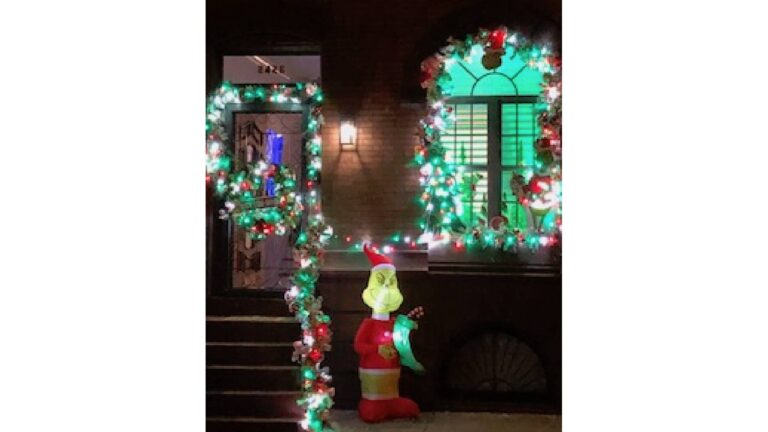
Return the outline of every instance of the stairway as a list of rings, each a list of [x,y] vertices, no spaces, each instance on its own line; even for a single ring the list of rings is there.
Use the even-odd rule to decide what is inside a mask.
[[[299,325],[289,313],[281,292],[265,297],[211,297],[207,299],[206,338],[206,412],[207,432],[295,432],[299,430],[297,423],[303,416],[303,411],[294,402],[300,397],[298,376],[299,366],[291,361],[292,344],[299,336]]]

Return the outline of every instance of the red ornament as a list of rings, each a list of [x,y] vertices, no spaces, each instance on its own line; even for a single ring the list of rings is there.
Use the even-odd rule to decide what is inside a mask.
[[[317,326],[316,333],[318,337],[326,337],[328,334],[329,329],[327,324],[321,324]]]
[[[245,181],[240,184],[240,188],[245,191],[246,191],[250,190],[251,186],[248,182]]]
[[[503,49],[507,36],[507,31],[505,27],[500,27],[500,28],[491,32],[488,38],[489,44],[490,44],[490,48],[495,50],[499,50]]]
[[[496,230],[500,230],[503,224],[504,226],[508,225],[508,218],[503,215],[499,215],[491,218],[489,222],[489,226],[493,229]]]
[[[309,352],[308,357],[312,362],[316,363],[320,361],[322,357],[322,353],[316,348],[314,348]]]
[[[542,136],[546,138],[548,138],[552,140],[555,140],[559,138],[557,134],[555,129],[550,125],[544,125],[542,128]]]
[[[430,71],[422,70],[420,74],[420,83],[423,88],[427,87],[429,83],[433,78],[433,77]]]
[[[538,194],[546,190],[549,190],[551,178],[547,176],[533,176],[529,183],[529,190],[533,193]]]

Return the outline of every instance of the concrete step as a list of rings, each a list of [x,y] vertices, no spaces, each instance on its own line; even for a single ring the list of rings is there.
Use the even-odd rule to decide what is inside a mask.
[[[207,391],[206,396],[206,417],[242,417],[265,418],[301,418],[303,411],[295,402],[301,397],[301,392],[295,391]]]
[[[242,315],[238,316],[206,316],[206,342],[284,342],[291,343],[299,338],[300,327],[293,317],[280,317],[256,315]]]
[[[210,391],[294,391],[299,388],[299,366],[247,366],[225,365],[208,365],[206,372],[206,388]]]
[[[287,305],[282,297],[283,293],[276,293],[271,297],[208,297],[206,300],[206,310],[207,315],[215,316],[238,315],[253,315],[276,316],[291,316]]]
[[[223,365],[272,365],[276,366],[283,365],[287,366],[293,364],[291,357],[293,350],[292,344],[287,342],[280,342],[274,343],[265,342],[261,343],[255,342],[208,342],[206,345],[206,364]]]
[[[301,430],[297,423],[302,419],[298,418],[270,419],[266,418],[239,417],[210,417],[206,419],[206,432],[296,432]]]

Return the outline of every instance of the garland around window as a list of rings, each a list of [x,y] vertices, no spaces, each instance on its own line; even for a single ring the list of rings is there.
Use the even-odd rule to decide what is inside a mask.
[[[449,44],[421,63],[421,86],[427,90],[428,114],[420,123],[421,144],[416,148],[415,161],[419,168],[422,191],[419,200],[423,208],[423,217],[418,221],[427,241],[451,242],[458,248],[477,246],[516,252],[521,245],[532,249],[560,244],[561,235],[561,63],[560,58],[547,47],[536,44],[517,34],[509,34],[504,26],[491,31],[481,29],[476,35],[469,35],[463,40],[448,38]],[[451,78],[446,66],[451,62],[468,59],[474,49],[484,51],[481,64],[488,70],[496,69],[506,59],[518,54],[529,67],[538,69],[544,78],[537,117],[541,133],[535,142],[535,166],[513,175],[508,187],[525,210],[528,224],[525,229],[511,225],[504,215],[492,215],[487,222],[484,217],[472,226],[468,226],[459,218],[463,209],[461,199],[464,167],[446,160],[446,148],[441,140],[441,135],[455,119],[451,108],[445,104],[451,96]]]

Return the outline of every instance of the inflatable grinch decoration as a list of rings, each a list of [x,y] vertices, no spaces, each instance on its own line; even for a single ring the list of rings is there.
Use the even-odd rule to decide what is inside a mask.
[[[363,300],[373,311],[372,316],[363,320],[357,332],[354,343],[354,349],[360,355],[359,374],[361,383],[362,397],[358,409],[360,418],[366,422],[377,422],[390,419],[417,417],[420,413],[418,405],[411,399],[399,397],[399,381],[402,364],[420,373],[424,371],[423,367],[414,357],[410,349],[409,332],[417,327],[415,320],[423,316],[423,308],[417,307],[407,315],[400,315],[393,319],[390,314],[399,308],[404,299],[398,288],[395,268],[390,258],[375,251],[366,244],[363,249],[372,265],[368,285],[362,295]]]

